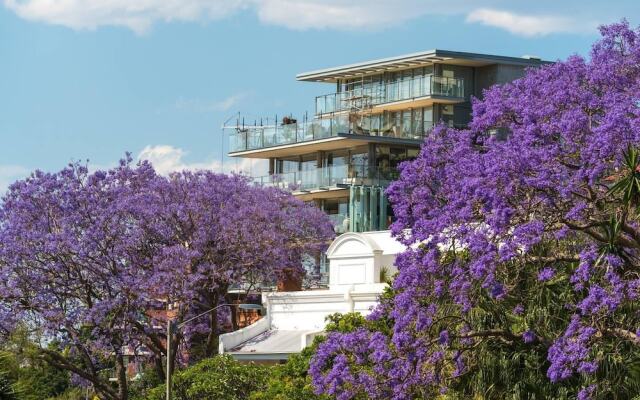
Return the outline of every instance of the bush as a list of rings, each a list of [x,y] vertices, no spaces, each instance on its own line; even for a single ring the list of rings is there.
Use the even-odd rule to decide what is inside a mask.
[[[309,366],[309,362],[317,346],[316,341],[313,345],[306,348],[299,354],[291,355],[286,364],[271,367],[270,372],[265,389],[256,391],[251,394],[250,400],[312,400],[329,399],[325,396],[318,396],[313,393],[313,389],[310,378],[307,373]]]
[[[286,364],[271,367],[269,377],[266,383],[266,389],[255,392],[251,394],[250,400],[329,400],[327,396],[315,395],[310,376],[308,374],[310,361],[320,343],[324,341],[324,336],[317,336],[312,345],[306,348],[299,354],[291,355]],[[354,312],[344,314],[336,313],[326,317],[326,323],[325,332],[338,332],[347,333],[370,323],[359,313]]]
[[[246,400],[252,392],[264,389],[268,374],[268,367],[251,364],[242,364],[234,360],[229,356],[223,355],[203,360],[193,366],[173,374],[173,400]],[[165,400],[165,385],[160,385],[149,392],[147,400]]]

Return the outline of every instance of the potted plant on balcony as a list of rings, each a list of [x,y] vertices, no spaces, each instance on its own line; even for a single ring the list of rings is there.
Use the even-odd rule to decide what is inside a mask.
[[[285,116],[282,120],[282,125],[288,125],[297,123],[297,120],[294,118]]]

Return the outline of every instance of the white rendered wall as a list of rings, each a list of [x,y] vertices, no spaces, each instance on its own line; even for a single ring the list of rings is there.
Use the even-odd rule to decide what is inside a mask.
[[[335,313],[344,313],[356,311],[366,315],[377,302],[379,296],[387,284],[367,284],[348,287],[343,291],[324,290],[292,292],[277,292],[263,295],[263,302],[268,308],[267,312],[271,321],[271,329],[294,330],[323,330],[326,324],[325,318],[329,315]]]

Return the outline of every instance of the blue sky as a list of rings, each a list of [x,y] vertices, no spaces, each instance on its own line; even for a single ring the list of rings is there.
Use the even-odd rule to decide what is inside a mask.
[[[313,112],[313,96],[333,91],[331,85],[295,82],[295,75],[303,71],[436,48],[516,56],[527,54],[553,60],[577,53],[586,55],[591,43],[598,38],[596,26],[626,17],[634,26],[640,23],[638,1],[520,1],[343,0],[0,0],[0,189],[34,169],[57,170],[72,160],[88,160],[98,168],[112,165],[128,151],[136,157],[150,158],[162,173],[183,168],[221,168],[222,140],[220,125],[237,111],[254,117]],[[225,159],[225,169],[238,168],[254,173],[262,167]]]

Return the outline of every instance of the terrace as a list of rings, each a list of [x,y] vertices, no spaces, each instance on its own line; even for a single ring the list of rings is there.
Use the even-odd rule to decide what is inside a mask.
[[[289,150],[281,149],[269,156],[275,156],[280,157],[289,153],[296,154],[298,145],[311,145],[314,141],[322,142],[322,150],[332,150],[332,145],[328,143],[334,141],[333,148],[337,149],[346,147],[348,141],[367,139],[383,142],[391,140],[403,140],[415,143],[423,141],[425,136],[434,128],[434,122],[416,118],[404,121],[400,121],[384,118],[380,115],[360,116],[356,117],[345,114],[338,114],[329,118],[315,119],[308,121],[266,125],[238,125],[229,136],[230,140],[230,156],[256,157],[263,158],[267,157],[263,152],[255,153],[255,151],[285,146],[289,146]],[[315,151],[310,147],[307,151]]]
[[[396,80],[389,82],[373,84],[366,84],[347,91],[338,92],[316,97],[316,115],[320,116],[330,113],[366,110],[373,112],[381,112],[405,107],[404,103],[411,100],[412,106],[419,107],[432,105],[434,101],[445,103],[465,102],[464,89],[464,79],[430,75],[422,75],[407,79]]]
[[[297,193],[309,193],[319,191],[324,191],[344,189],[352,185],[361,186],[387,186],[392,180],[397,179],[398,172],[392,168],[385,168],[366,165],[344,164],[310,169],[302,171],[275,174],[271,175],[253,178],[255,184],[263,186],[276,187]]]

